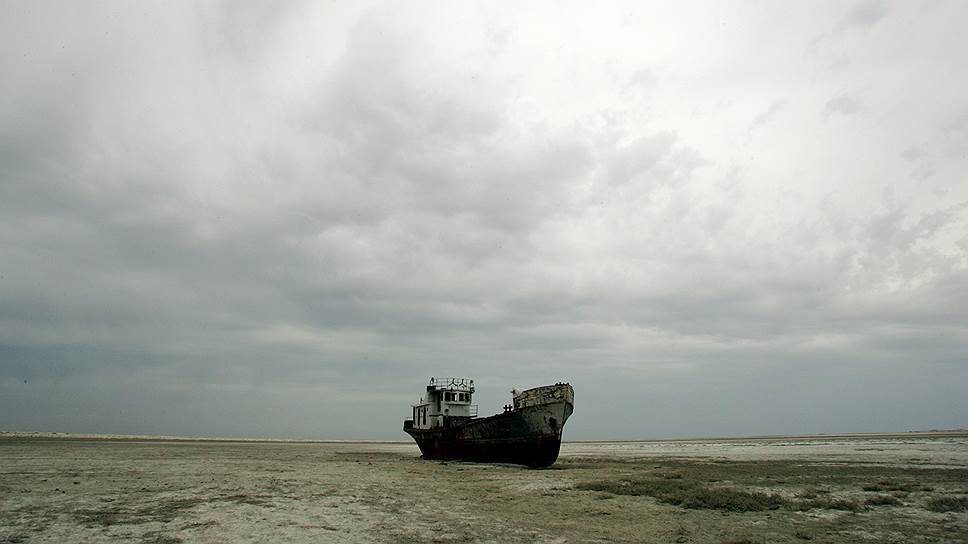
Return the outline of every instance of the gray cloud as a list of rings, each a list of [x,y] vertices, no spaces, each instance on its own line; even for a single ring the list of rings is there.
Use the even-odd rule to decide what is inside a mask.
[[[868,29],[884,18],[888,13],[887,3],[881,0],[862,0],[855,3],[841,20],[835,27],[835,32],[841,32],[855,28]]]
[[[901,152],[901,157],[910,162],[917,162],[925,156],[925,152],[920,148],[916,146],[912,146],[907,148]]]
[[[775,100],[768,108],[754,117],[751,127],[751,129],[755,128],[768,122],[784,108],[788,104],[783,100]]]
[[[675,133],[663,132],[656,134],[642,137],[617,148],[608,162],[608,178],[611,183],[616,184],[627,183],[639,177],[644,176],[657,167],[660,163],[671,151],[676,139]]]
[[[639,89],[647,89],[657,84],[658,78],[655,73],[647,68],[640,68],[633,73],[627,80],[622,90],[627,92]]]
[[[796,46],[767,58],[732,49],[729,71],[709,48],[674,52],[645,16],[623,31],[636,49],[609,40],[616,28],[593,17],[555,11],[529,17],[438,7],[416,16],[391,6],[338,10],[294,3],[283,9],[214,5],[196,10],[152,5],[2,7],[0,105],[0,428],[96,432],[402,439],[400,420],[428,376],[449,373],[477,378],[482,413],[498,409],[510,388],[570,379],[578,389],[579,407],[568,431],[571,438],[846,431],[964,426],[966,320],[957,302],[968,283],[963,156],[940,152],[957,145],[959,103],[938,114],[927,95],[902,119],[881,108],[905,97],[866,92],[864,104],[836,89],[859,88],[850,77],[810,84]],[[545,23],[548,18],[586,20],[592,40],[580,47]],[[893,12],[857,10],[846,19],[859,28],[892,18]],[[836,130],[815,115],[819,103],[826,115],[864,113]],[[911,179],[911,168],[931,171],[918,179],[950,190],[938,197]],[[830,20],[804,18],[802,36],[816,35]],[[779,89],[749,73],[789,74]],[[940,13],[917,24],[943,25],[957,17]],[[768,28],[753,28],[750,40],[766,40]],[[909,401],[903,412],[891,401],[903,393]],[[764,108],[763,97],[790,96]]]
[[[959,115],[953,116],[943,123],[942,130],[946,133],[957,134],[963,137],[968,137],[968,113],[962,113]]]
[[[862,105],[860,101],[846,94],[841,94],[832,98],[825,103],[823,112],[826,117],[834,114],[839,114],[849,116],[857,113],[862,110]]]

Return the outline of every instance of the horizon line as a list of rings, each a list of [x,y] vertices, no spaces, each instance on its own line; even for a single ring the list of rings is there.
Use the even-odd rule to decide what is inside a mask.
[[[0,432],[0,438],[31,438],[76,440],[133,441],[137,440],[165,442],[242,442],[265,443],[308,443],[331,444],[412,444],[410,440],[374,439],[316,439],[253,437],[229,437],[125,434],[97,433],[81,433],[50,431],[4,431]],[[655,442],[726,441],[798,439],[803,440],[844,439],[861,437],[868,438],[884,437],[893,438],[916,435],[921,436],[946,437],[968,435],[968,427],[955,429],[942,429],[872,432],[848,432],[781,435],[777,434],[755,435],[691,437],[673,437],[626,439],[609,438],[562,440],[562,444],[609,444]]]

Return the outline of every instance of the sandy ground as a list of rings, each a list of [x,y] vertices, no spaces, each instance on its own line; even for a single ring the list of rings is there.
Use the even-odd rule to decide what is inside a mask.
[[[191,441],[129,439],[117,440],[0,434],[0,542],[496,542],[659,542],[732,543],[791,542],[968,542],[968,434],[953,434],[791,439],[590,443],[565,443],[558,464],[547,470],[531,470],[517,466],[422,461],[412,444]],[[701,504],[724,489],[730,501],[738,496],[771,497],[766,506],[738,507],[737,503]],[[701,500],[676,504],[674,494],[684,489]]]

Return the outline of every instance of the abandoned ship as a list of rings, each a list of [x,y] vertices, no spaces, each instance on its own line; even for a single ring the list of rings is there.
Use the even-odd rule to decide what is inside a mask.
[[[513,391],[512,404],[506,405],[503,413],[481,418],[477,418],[477,406],[472,404],[475,389],[473,380],[463,378],[431,379],[424,396],[413,408],[412,418],[404,420],[404,429],[417,443],[424,459],[514,463],[536,468],[551,466],[558,458],[563,426],[573,411],[574,389],[566,383],[537,387],[520,392]]]

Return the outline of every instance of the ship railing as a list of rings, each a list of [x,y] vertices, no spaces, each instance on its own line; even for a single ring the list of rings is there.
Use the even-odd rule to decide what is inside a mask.
[[[442,389],[451,389],[469,391],[473,391],[474,386],[474,382],[472,379],[462,378],[437,378],[431,377],[430,379],[429,386]]]

